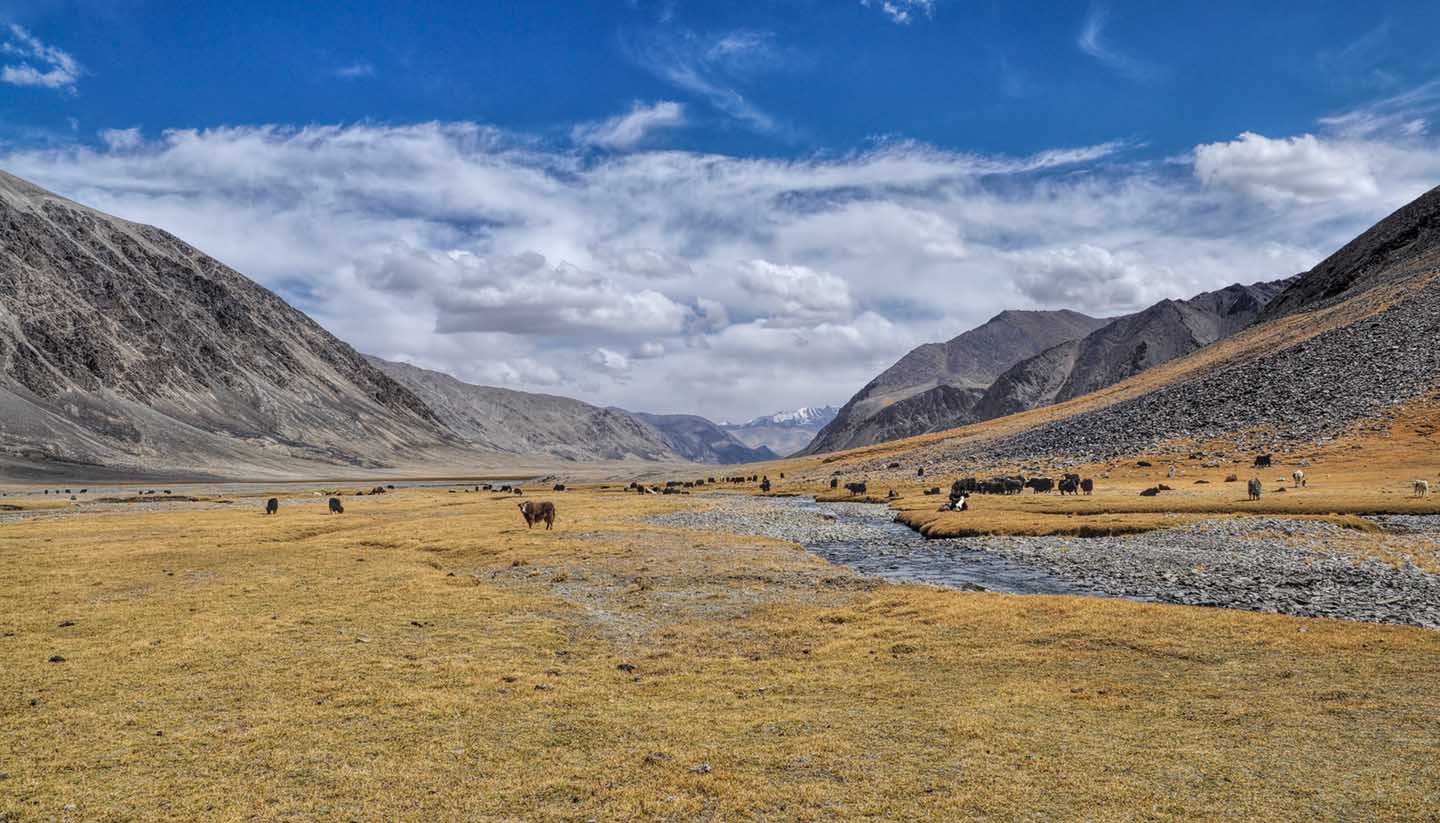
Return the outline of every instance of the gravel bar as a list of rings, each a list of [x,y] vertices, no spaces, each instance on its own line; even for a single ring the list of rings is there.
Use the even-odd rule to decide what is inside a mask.
[[[1206,520],[1180,528],[1117,537],[988,537],[933,541],[890,523],[889,509],[875,504],[816,503],[808,498],[762,498],[728,496],[713,508],[659,515],[657,523],[686,528],[765,536],[795,542],[828,559],[889,580],[1008,591],[1095,594],[1165,602],[1440,628],[1440,577],[1407,563],[1399,565],[1354,555],[1336,547],[1345,530],[1331,523],[1274,517]],[[1008,576],[995,577],[988,569],[974,569],[998,558],[1036,573],[1033,579],[1011,588]],[[1375,518],[1389,531],[1433,532],[1440,528],[1440,518]]]

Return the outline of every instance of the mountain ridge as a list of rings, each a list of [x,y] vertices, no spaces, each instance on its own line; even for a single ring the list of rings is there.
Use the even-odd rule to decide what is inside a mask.
[[[1058,310],[1008,310],[1000,312],[982,324],[942,343],[927,343],[915,348],[871,381],[847,401],[835,417],[801,453],[812,454],[859,446],[918,433],[894,411],[891,426],[865,425],[885,407],[942,385],[971,390],[983,390],[1012,365],[1063,341],[1080,337],[1109,321],[1066,309]],[[917,404],[932,411],[954,403],[960,396],[950,394]]]

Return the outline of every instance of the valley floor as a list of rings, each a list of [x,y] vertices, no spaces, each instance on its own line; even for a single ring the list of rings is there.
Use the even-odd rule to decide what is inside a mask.
[[[695,530],[654,518],[715,505],[712,496],[643,496],[593,488],[521,498],[554,500],[560,512],[555,531],[526,530],[512,497],[427,488],[345,499],[345,515],[326,515],[323,498],[290,490],[272,518],[260,513],[266,490],[189,503],[19,509],[0,525],[0,821],[378,819],[453,820],[1440,820],[1440,633],[1430,629],[1073,596],[1008,595],[878,583],[773,537]]]

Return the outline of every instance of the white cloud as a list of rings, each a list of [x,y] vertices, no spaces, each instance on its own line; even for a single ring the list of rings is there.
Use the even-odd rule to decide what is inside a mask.
[[[741,288],[757,299],[757,309],[764,315],[768,325],[780,327],[812,326],[818,323],[848,319],[855,312],[855,305],[845,281],[833,275],[798,265],[782,265],[758,259],[749,262],[738,279]]]
[[[613,376],[623,375],[629,371],[631,366],[629,358],[618,352],[602,347],[596,347],[589,352],[586,359],[593,367]]]
[[[1440,80],[1434,80],[1397,94],[1370,102],[1350,110],[1321,118],[1319,122],[1329,131],[1341,137],[1351,139],[1409,137],[1421,136],[1429,131],[1430,121],[1440,110]]]
[[[1181,295],[1169,294],[1176,280],[1174,271],[1164,266],[1147,264],[1140,255],[1130,252],[1113,253],[1103,248],[1084,243],[1073,246],[1030,250],[1008,254],[1013,270],[1013,281],[1020,292],[1037,305],[1070,307],[1080,311],[1104,315],[1136,310],[1162,299]]]
[[[1109,19],[1109,8],[1101,3],[1092,3],[1084,19],[1080,30],[1076,38],[1076,44],[1082,51],[1123,76],[1138,82],[1149,82],[1157,78],[1158,72],[1156,68],[1142,61],[1124,54],[1107,44],[1104,39],[1105,29]]]
[[[124,151],[139,148],[143,142],[143,135],[138,127],[122,129],[109,129],[101,130],[98,135],[103,143],[113,151]]]
[[[1324,141],[1310,134],[1281,139],[1273,139],[1247,131],[1233,141],[1201,145],[1195,148],[1195,173],[1206,186],[1229,188],[1259,200],[1275,203],[1313,203],[1339,199],[1367,199],[1378,195],[1379,185],[1370,166],[1371,160],[1362,146]]]
[[[670,101],[660,101],[649,106],[636,102],[628,112],[599,122],[582,124],[571,130],[571,137],[577,143],[613,149],[631,149],[657,130],[678,128],[686,123],[683,104]]]
[[[1024,157],[981,155],[893,141],[864,152],[793,159],[743,158],[678,151],[589,152],[549,148],[535,139],[469,123],[427,123],[390,126],[238,127],[158,133],[109,132],[96,143],[0,152],[0,167],[99,209],[163,227],[270,287],[362,350],[452,372],[463,380],[568,394],[600,404],[744,419],[779,408],[840,402],[915,344],[951,337],[1005,308],[1075,307],[1106,315],[1228,284],[1287,276],[1305,268],[1440,179],[1440,142],[1426,135],[1360,139],[1327,134],[1314,137],[1322,160],[1361,158],[1369,189],[1353,184],[1354,169],[1315,160],[1306,139],[1249,138],[1195,151],[1192,165],[1124,163],[1125,144],[1059,149]],[[1304,169],[1317,167],[1324,184],[1304,184]],[[1290,172],[1267,176],[1271,164]]]
[[[896,24],[905,25],[910,23],[916,15],[922,15],[928,18],[933,15],[935,0],[861,0],[861,6],[879,9]]]
[[[74,94],[76,84],[83,71],[79,63],[68,53],[56,47],[47,45],[16,23],[8,26],[8,32],[0,42],[0,55],[4,55],[7,60],[15,60],[20,62],[6,62],[0,69],[0,82],[21,86],[30,86],[61,90]]]
[[[342,79],[355,79],[375,76],[376,70],[372,63],[364,61],[357,61],[340,67],[334,70],[334,75]]]
[[[749,76],[779,65],[779,54],[773,47],[768,33],[740,29],[716,36],[702,36],[689,32],[655,34],[632,43],[628,51],[637,64],[679,89],[701,98],[716,110],[761,132],[774,132],[780,129],[778,121],[746,97],[737,87]]]

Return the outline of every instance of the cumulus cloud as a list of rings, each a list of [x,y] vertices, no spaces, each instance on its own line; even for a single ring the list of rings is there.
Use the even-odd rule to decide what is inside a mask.
[[[602,347],[596,347],[587,354],[586,359],[595,368],[612,376],[622,376],[630,370],[630,362],[629,358],[618,352]]]
[[[442,369],[473,382],[564,393],[602,404],[743,419],[785,407],[839,402],[921,341],[947,339],[1005,308],[1074,307],[1106,315],[1228,284],[1287,276],[1302,270],[1440,178],[1440,146],[1428,135],[1360,139],[1327,132],[1315,136],[1322,157],[1362,158],[1369,190],[1349,182],[1301,185],[1298,161],[1280,159],[1291,174],[1267,177],[1255,148],[1309,156],[1301,138],[1245,138],[1193,152],[1192,165],[1125,163],[1126,143],[1068,148],[1015,157],[956,152],[908,142],[883,143],[861,153],[793,158],[740,158],[680,151],[595,152],[548,148],[538,140],[471,123],[408,124],[106,132],[97,142],[0,152],[0,167],[101,210],[163,227],[275,290],[361,351]]]
[[[909,24],[917,16],[932,17],[934,8],[935,0],[861,0],[861,6],[880,9],[892,22],[901,25]]]
[[[140,147],[144,141],[141,130],[137,127],[122,129],[109,129],[101,130],[98,135],[102,142],[113,151],[125,151]]]
[[[83,70],[79,63],[68,53],[56,47],[45,44],[22,27],[12,23],[0,43],[0,53],[6,61],[0,68],[0,81],[11,85],[39,87],[60,90],[73,93]]]
[[[1310,134],[1280,139],[1274,139],[1246,131],[1235,140],[1198,146],[1195,150],[1195,173],[1205,185],[1229,188],[1254,198],[1274,203],[1312,203],[1338,199],[1362,199],[1374,197],[1379,192],[1379,185],[1370,166],[1371,160],[1361,146],[1323,141]]]
[[[630,149],[658,130],[681,127],[685,122],[684,108],[682,104],[670,101],[660,101],[650,105],[636,102],[628,112],[599,122],[578,125],[570,131],[572,139],[577,143],[612,149]]]
[[[739,278],[740,287],[754,297],[768,324],[781,327],[810,326],[820,323],[847,319],[856,309],[845,281],[833,275],[798,265],[780,265],[764,260],[751,260]]]
[[[1174,271],[1162,265],[1147,264],[1139,255],[1132,252],[1113,253],[1106,249],[1084,243],[1072,246],[1031,250],[1009,254],[1015,285],[1020,292],[1036,304],[1050,306],[1068,306],[1080,311],[1106,315],[1138,309],[1171,295],[1165,293],[1174,287]]]

